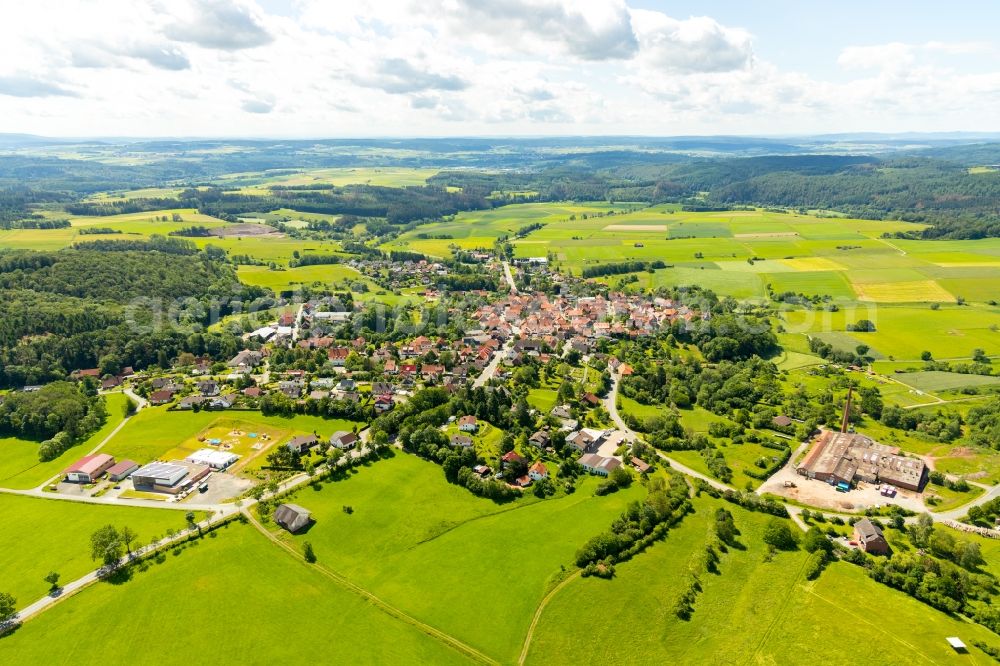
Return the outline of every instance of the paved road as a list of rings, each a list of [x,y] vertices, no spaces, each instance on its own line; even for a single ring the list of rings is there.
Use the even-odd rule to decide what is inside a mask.
[[[640,435],[630,428],[626,424],[619,414],[617,407],[617,399],[620,380],[620,374],[614,374],[611,387],[603,401],[604,405],[616,427],[626,433],[627,438],[631,441],[642,439]],[[656,450],[658,457],[670,464],[673,469],[686,475],[704,480],[712,486],[722,491],[735,489],[728,485],[694,470],[671,458],[661,451]]]
[[[517,294],[518,290],[514,281],[509,263],[510,262],[504,261],[503,266],[504,275],[506,280],[509,285],[511,294]]]

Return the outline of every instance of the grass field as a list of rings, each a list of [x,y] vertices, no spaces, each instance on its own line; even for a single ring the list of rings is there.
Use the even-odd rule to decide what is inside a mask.
[[[760,458],[766,458],[770,461],[781,453],[757,444],[746,443],[742,444],[727,444],[723,442],[717,442],[717,448],[724,456],[727,464],[733,473],[730,485],[741,489],[749,482],[754,488],[763,482],[742,473],[744,470],[761,471],[754,463]],[[708,476],[713,476],[706,465],[705,460],[698,451],[672,451],[668,455],[683,464]]]
[[[183,511],[95,505],[59,500],[0,494],[0,569],[3,573],[0,589],[15,595],[21,607],[44,596],[49,587],[42,579],[51,571],[59,572],[62,584],[76,579],[99,566],[90,558],[90,536],[98,528],[108,524],[118,527],[129,526],[138,534],[138,545],[147,544],[154,537],[163,537],[168,529],[179,530],[186,524]]]
[[[531,497],[500,506],[445,482],[440,467],[402,453],[345,481],[331,484],[319,491],[303,490],[293,500],[312,511],[317,523],[304,536],[281,536],[299,545],[306,539],[314,545],[319,562],[426,622],[453,635],[506,664],[514,660],[536,607],[562,568],[572,569],[573,554],[588,538],[606,529],[629,501],[641,498],[644,490],[639,484],[605,497],[594,497],[595,479],[583,479],[575,493],[539,502]],[[346,504],[354,509],[350,515],[341,509]]]
[[[114,661],[135,664],[161,663],[162,654],[151,654],[150,647],[168,644],[176,654],[220,664],[328,663],[391,664],[469,664],[464,656],[402,621],[397,620],[278,548],[250,526],[232,525],[219,531],[217,538],[206,538],[140,573],[124,584],[99,583],[28,623],[0,643],[0,662],[11,664],[107,664],[113,636],[125,636],[129,639],[113,642]],[[97,631],[97,627],[113,627],[113,631]]]
[[[39,486],[58,474],[105,439],[124,420],[125,395],[118,393],[113,393],[106,396],[108,419],[104,426],[85,441],[71,448],[54,460],[42,463],[38,459],[38,442],[22,440],[15,438],[0,438],[0,487],[19,489],[29,489]]]
[[[678,663],[683,664],[787,664],[858,660],[858,645],[878,646],[878,656],[871,658],[883,664],[993,663],[972,647],[972,654],[956,656],[944,641],[944,636],[959,636],[968,643],[975,639],[998,642],[988,630],[950,617],[867,578],[861,569],[844,563],[833,563],[816,582],[803,577],[804,552],[779,553],[772,562],[765,562],[761,531],[769,518],[725,505],[734,514],[745,549],[731,549],[721,558],[719,575],[702,574],[703,592],[698,596],[691,621],[679,620],[670,610],[681,589],[682,577],[663,572],[682,572],[704,543],[714,503],[697,500],[697,511],[650,550],[618,568],[616,577],[611,582],[593,578],[573,580],[552,599],[543,613],[528,656],[530,664]]]
[[[250,432],[278,431],[287,436],[317,432],[326,437],[339,430],[351,430],[355,423],[339,419],[328,420],[313,416],[299,415],[289,418],[262,415],[258,412],[244,412],[221,416],[216,412],[170,411],[160,408],[151,408],[142,411],[127,424],[101,451],[114,455],[118,459],[129,458],[141,463],[163,458],[173,451],[179,454],[192,448],[199,434],[216,428],[223,434],[234,429]]]

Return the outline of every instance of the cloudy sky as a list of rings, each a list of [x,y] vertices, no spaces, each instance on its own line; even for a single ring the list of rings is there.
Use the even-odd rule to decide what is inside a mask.
[[[0,30],[0,132],[23,132],[57,136],[260,136],[283,137],[610,134],[781,134],[856,131],[1000,131],[1000,3],[843,0],[835,4],[797,0],[671,2],[650,0],[34,0],[5,3]]]

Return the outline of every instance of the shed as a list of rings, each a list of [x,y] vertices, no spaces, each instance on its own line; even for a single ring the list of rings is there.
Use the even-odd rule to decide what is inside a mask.
[[[957,637],[947,637],[946,639],[950,646],[957,652],[963,653],[967,652],[967,648],[963,641],[962,641]]]
[[[306,509],[298,505],[292,504],[280,504],[274,512],[274,519],[277,524],[292,533],[298,532],[307,526],[312,522],[311,513]]]
[[[139,464],[131,460],[126,459],[119,462],[107,470],[107,473],[111,481],[117,482],[126,478],[139,468]]]

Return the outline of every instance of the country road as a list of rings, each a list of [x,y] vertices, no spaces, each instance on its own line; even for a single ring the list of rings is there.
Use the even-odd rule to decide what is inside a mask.
[[[604,405],[616,427],[626,433],[627,437],[630,441],[641,439],[640,435],[628,427],[620,415],[617,408],[617,399],[620,380],[620,374],[612,375],[612,387],[603,401]],[[728,485],[694,470],[671,458],[661,451],[656,451],[659,458],[667,462],[675,470],[689,476],[701,479],[718,489],[722,491],[735,489]]]
[[[502,262],[503,266],[504,275],[507,282],[510,288],[510,294],[517,294],[518,290],[514,281],[509,263],[508,261]]]

